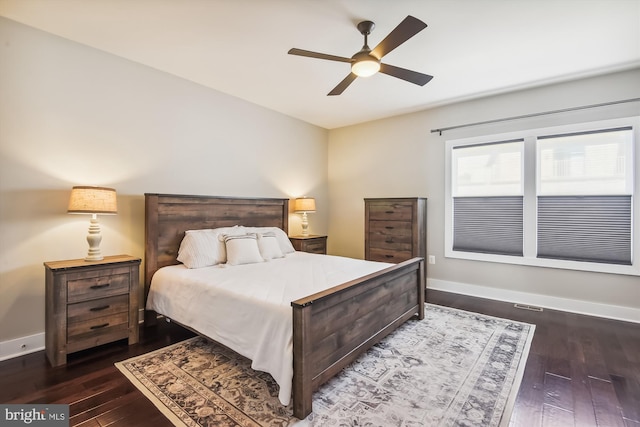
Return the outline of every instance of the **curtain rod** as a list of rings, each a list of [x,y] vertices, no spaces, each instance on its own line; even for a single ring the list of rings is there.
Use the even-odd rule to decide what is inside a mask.
[[[635,102],[640,101],[640,98],[633,98],[629,99],[608,102],[604,103],[587,105],[583,106],[548,111],[523,115],[504,118],[485,121],[465,124],[441,128],[431,130],[431,133],[438,133],[442,136],[442,132],[462,128],[494,123],[512,120],[528,118],[559,113],[574,111],[592,108],[601,107],[625,103]]]

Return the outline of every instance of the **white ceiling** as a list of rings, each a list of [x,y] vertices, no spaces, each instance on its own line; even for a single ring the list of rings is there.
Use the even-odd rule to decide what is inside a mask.
[[[328,129],[400,114],[481,96],[640,66],[640,0],[240,0],[0,0],[0,15],[16,21],[169,73]],[[408,15],[413,15],[428,24],[427,28],[383,58],[383,62],[435,76],[431,82],[422,87],[382,74],[357,79],[341,96],[327,97],[327,93],[349,73],[349,64],[288,55],[291,47],[349,57],[362,47],[363,39],[355,27],[360,20],[372,20],[377,25],[369,39],[371,49]]]

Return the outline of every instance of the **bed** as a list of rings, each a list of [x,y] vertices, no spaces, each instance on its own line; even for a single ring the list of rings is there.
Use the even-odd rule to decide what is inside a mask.
[[[312,392],[369,348],[411,317],[424,318],[425,285],[424,280],[424,261],[418,257],[402,263],[386,266],[380,270],[337,285],[323,291],[304,296],[290,302],[291,323],[293,372],[292,389],[292,405],[294,416],[303,420],[312,410]],[[289,212],[288,199],[264,198],[245,198],[160,194],[145,194],[145,308],[153,277],[160,268],[172,266],[179,270],[177,258],[179,246],[187,230],[213,229],[238,225],[249,227],[276,227],[287,233]],[[156,311],[145,310],[145,326],[153,325],[158,320]]]

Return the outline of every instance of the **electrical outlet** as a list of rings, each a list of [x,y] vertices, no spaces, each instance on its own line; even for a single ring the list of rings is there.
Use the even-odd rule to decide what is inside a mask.
[[[435,256],[433,255],[429,255],[428,258],[428,263],[431,264],[435,264],[436,260],[435,262]]]

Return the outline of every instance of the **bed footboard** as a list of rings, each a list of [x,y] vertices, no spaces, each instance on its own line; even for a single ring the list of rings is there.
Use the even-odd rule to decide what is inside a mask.
[[[381,271],[292,302],[293,312],[293,349],[294,355],[293,408],[294,416],[303,420],[312,410],[312,394],[318,387],[336,374],[360,355],[411,317],[424,318],[425,285],[424,278],[424,259],[414,258]]]

